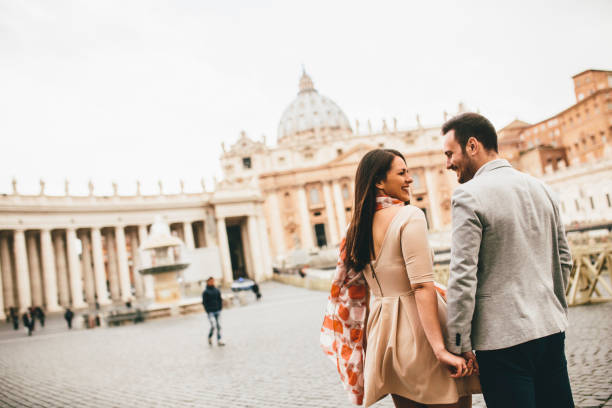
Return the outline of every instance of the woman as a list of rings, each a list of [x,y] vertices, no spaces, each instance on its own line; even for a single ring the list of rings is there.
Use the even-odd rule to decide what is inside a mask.
[[[413,179],[408,175],[404,157],[397,151],[389,149],[377,149],[365,154],[357,170],[355,184],[355,210],[345,240],[341,245],[341,256],[333,284],[327,312],[322,329],[321,342],[326,353],[335,360],[341,378],[355,403],[369,406],[390,393],[396,407],[429,407],[462,408],[471,407],[471,394],[480,392],[480,385],[471,363],[445,350],[443,335],[446,322],[445,304],[436,291],[433,281],[432,255],[427,241],[425,216],[419,208],[403,204],[410,200],[409,186]],[[369,301],[365,289],[367,285],[374,297]],[[363,336],[366,314],[368,315],[365,333],[368,341]]]

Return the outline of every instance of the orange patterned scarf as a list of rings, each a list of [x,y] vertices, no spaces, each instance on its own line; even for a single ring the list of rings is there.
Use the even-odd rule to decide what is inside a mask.
[[[364,361],[365,357],[364,342],[367,308],[367,284],[362,274],[353,270],[347,270],[344,263],[346,256],[346,238],[343,238],[340,247],[339,257],[333,278],[331,290],[321,330],[320,342],[324,352],[328,355],[336,366],[345,389],[349,394],[349,400],[356,405],[362,405],[364,394]],[[382,195],[376,197],[376,210],[398,205],[404,205],[404,202],[388,196]],[[350,287],[347,282],[351,282]]]

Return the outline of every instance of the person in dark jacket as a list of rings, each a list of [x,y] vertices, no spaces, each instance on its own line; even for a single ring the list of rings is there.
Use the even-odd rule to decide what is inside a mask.
[[[72,329],[72,321],[74,316],[74,312],[69,308],[66,308],[66,310],[64,316],[64,317],[67,322],[68,328],[71,329]]]
[[[10,318],[12,322],[14,330],[18,330],[19,326],[19,316],[17,310],[17,308],[13,307],[9,308]]]
[[[31,336],[34,326],[32,319],[31,319],[29,314],[27,312],[22,314],[22,320],[24,325],[28,330],[28,336]]]
[[[34,310],[34,314],[36,318],[40,321],[41,327],[44,327],[45,323],[45,314],[41,307],[39,307],[37,306]]]
[[[226,345],[221,340],[221,331],[219,319],[222,308],[222,300],[220,291],[215,286],[215,282],[213,277],[209,277],[207,281],[207,285],[202,294],[202,302],[210,323],[210,329],[208,337],[208,341],[209,345],[212,345],[212,337],[216,327],[217,335],[217,342],[218,346],[222,346]]]

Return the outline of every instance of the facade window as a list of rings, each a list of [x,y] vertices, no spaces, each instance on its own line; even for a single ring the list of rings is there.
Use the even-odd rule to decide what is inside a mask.
[[[311,159],[313,158],[313,154],[310,152],[306,152],[304,155],[305,158],[307,159]]]
[[[349,190],[347,185],[343,185],[342,190],[342,195],[344,200],[348,200],[350,197]]]
[[[246,169],[251,169],[252,167],[252,162],[250,157],[246,157],[242,158],[243,167]]]
[[[421,184],[419,175],[415,174],[413,176],[412,174],[413,182],[413,188],[418,189],[422,188],[421,187]]]
[[[337,150],[337,154],[338,156],[342,155],[343,151],[341,148],[338,148]]]
[[[589,198],[591,209],[595,209],[593,197],[589,197]]]
[[[309,190],[310,202],[312,205],[316,205],[319,204],[320,201],[319,192],[317,188],[313,188]]]
[[[285,159],[286,161],[285,157],[279,157],[278,160],[279,163],[285,163]]]

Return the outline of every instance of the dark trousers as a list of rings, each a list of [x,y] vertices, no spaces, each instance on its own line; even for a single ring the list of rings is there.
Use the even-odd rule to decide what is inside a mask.
[[[210,324],[210,329],[208,337],[209,339],[212,338],[215,328],[216,326],[217,334],[217,340],[221,340],[221,330],[219,320],[219,318],[221,311],[217,311],[215,312],[211,312],[207,313]]]
[[[564,350],[565,344],[565,333],[561,332],[504,349],[475,352],[480,369],[480,379],[485,401],[488,408],[573,408],[574,404],[567,369],[567,363]]]

